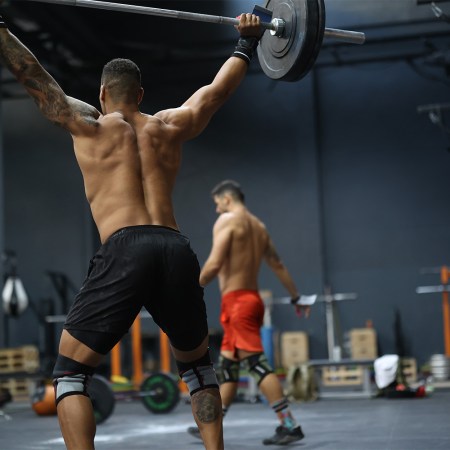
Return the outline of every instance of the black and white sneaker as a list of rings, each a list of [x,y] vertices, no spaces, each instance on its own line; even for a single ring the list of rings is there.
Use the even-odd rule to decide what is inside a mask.
[[[280,425],[276,428],[275,433],[272,437],[263,440],[263,445],[286,445],[304,438],[304,435],[300,426],[298,426],[292,429],[289,429]]]
[[[195,426],[191,427],[189,427],[187,428],[187,432],[191,435],[199,439],[202,439],[200,433],[199,428]]]

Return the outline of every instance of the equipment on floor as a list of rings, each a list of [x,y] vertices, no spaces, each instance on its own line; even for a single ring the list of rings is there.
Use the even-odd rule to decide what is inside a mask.
[[[6,420],[10,420],[11,418],[8,414],[4,413],[2,409],[4,405],[12,401],[12,396],[8,389],[2,388],[0,388],[0,418],[2,418]]]
[[[115,403],[114,392],[113,392],[107,379],[98,375],[94,375],[90,381],[88,387],[88,393],[92,403],[96,424],[100,424],[106,420],[114,411]]]
[[[32,396],[32,408],[36,414],[46,416],[51,415],[55,415],[57,411],[56,408],[54,386],[43,381],[36,382],[35,390]]]
[[[116,401],[127,401],[140,399],[145,407],[151,412],[157,414],[163,414],[168,413],[176,407],[180,399],[180,392],[175,378],[169,374],[161,373],[155,373],[146,377],[138,390],[131,385],[124,383],[124,390],[114,390],[110,382],[105,377],[94,376],[89,384],[88,391],[92,401],[95,416],[97,424],[102,423],[113,413]]]
[[[406,381],[406,378],[403,372],[403,368],[402,359],[396,354],[387,354],[375,359],[373,366],[375,375],[375,381],[379,391],[377,396],[379,397],[384,396],[391,399],[420,398],[425,397],[426,393],[425,385],[423,383],[416,388],[410,387]]]
[[[362,44],[365,40],[365,33],[329,28],[325,28],[325,7],[324,0],[266,0],[264,8],[256,6],[253,12],[261,18],[262,29],[270,31],[263,34],[257,51],[261,68],[268,77],[275,80],[296,81],[304,77],[313,66],[319,53],[324,36],[343,42],[354,44]],[[92,0],[28,0],[71,6],[83,7],[172,18],[237,26],[240,19],[226,17],[141,6],[122,4]]]

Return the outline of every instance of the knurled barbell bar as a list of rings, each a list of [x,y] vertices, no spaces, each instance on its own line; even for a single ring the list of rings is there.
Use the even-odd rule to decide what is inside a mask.
[[[262,20],[262,27],[271,32],[263,34],[258,49],[258,58],[262,69],[267,76],[275,80],[296,81],[304,77],[312,67],[316,60],[324,37],[332,38],[338,41],[357,44],[362,44],[365,40],[365,33],[329,28],[325,28],[325,9],[324,0],[265,0],[264,8],[255,7],[254,13],[260,16]],[[27,0],[47,3],[133,13],[171,18],[229,25],[237,25],[240,21],[235,18],[134,5],[114,3],[96,0]]]

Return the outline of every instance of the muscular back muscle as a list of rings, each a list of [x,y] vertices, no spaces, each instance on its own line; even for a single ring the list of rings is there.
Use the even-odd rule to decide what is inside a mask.
[[[177,228],[172,208],[171,195],[181,159],[181,145],[175,145],[174,131],[160,119],[137,112],[128,118],[119,113],[109,114],[98,119],[98,130],[92,137],[74,136],[74,149],[84,178],[86,194],[102,240],[118,229],[129,225],[150,224],[161,225]]]
[[[86,195],[102,241],[118,229],[132,225],[155,224],[176,227],[170,197],[178,166],[177,164],[163,164],[168,152],[158,146],[158,139],[152,138],[152,134],[158,135],[158,129],[163,127],[159,120],[138,113],[128,119],[118,112],[101,116],[97,121],[96,132],[88,136],[82,134],[73,136],[75,153],[84,179]],[[153,121],[158,123],[158,127],[152,126]]]
[[[258,290],[258,275],[262,260],[267,250],[269,237],[264,224],[247,210],[242,211],[226,213],[221,216],[227,221],[231,235],[228,253],[218,274],[220,287],[222,293],[241,289]]]

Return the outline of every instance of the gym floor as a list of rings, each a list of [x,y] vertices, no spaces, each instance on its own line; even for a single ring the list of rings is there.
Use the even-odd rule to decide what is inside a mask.
[[[450,389],[439,389],[425,399],[324,399],[313,402],[292,405],[293,412],[302,426],[306,436],[301,442],[290,444],[289,448],[344,450],[427,450],[450,449]],[[113,415],[97,428],[96,450],[153,450],[202,449],[200,441],[186,433],[186,427],[194,425],[189,405],[182,401],[170,414],[158,415],[149,413],[139,401],[127,402],[117,402]],[[9,403],[4,409],[11,419],[0,418],[0,450],[64,450],[64,445],[55,416],[47,417],[39,416],[25,403]],[[274,415],[266,404],[235,403],[224,422],[225,450],[237,450],[271,448],[262,446],[262,439],[272,435],[277,424]]]

